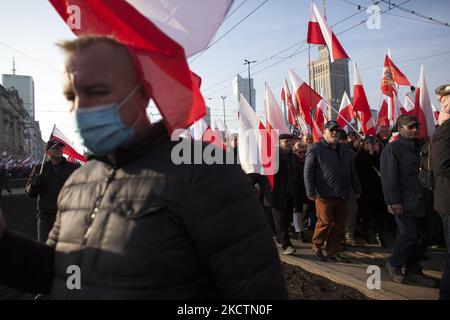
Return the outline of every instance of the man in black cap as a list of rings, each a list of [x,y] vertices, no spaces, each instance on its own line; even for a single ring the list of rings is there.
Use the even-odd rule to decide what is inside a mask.
[[[396,127],[399,133],[399,138],[394,142],[387,144],[381,155],[380,171],[384,197],[390,213],[394,214],[397,227],[397,238],[393,248],[393,252],[386,265],[389,275],[393,281],[402,283],[405,279],[431,287],[436,285],[435,281],[424,277],[420,263],[425,254],[427,247],[424,238],[424,233],[426,210],[426,195],[425,190],[420,183],[418,178],[420,163],[420,151],[425,142],[418,139],[420,124],[416,116],[412,115],[403,115],[397,120]],[[401,273],[405,266],[405,274]]]
[[[61,189],[65,182],[74,171],[80,166],[69,162],[63,156],[63,151],[64,144],[56,140],[49,140],[46,145],[46,156],[50,159],[39,166],[34,167],[26,186],[25,193],[32,198],[38,197],[37,205],[38,207],[38,240],[46,243],[48,235],[52,228],[56,218],[57,208],[57,198]]]
[[[341,128],[336,121],[328,121],[325,125],[324,135],[322,140],[310,146],[307,153],[304,173],[305,185],[308,198],[315,201],[318,221],[317,222],[312,242],[314,255],[318,260],[322,261],[326,260],[322,253],[321,249],[325,241],[327,242],[326,250],[328,258],[335,261],[342,262],[348,261],[339,254],[342,250],[341,239],[346,213],[346,200],[350,198],[352,189],[357,198],[361,191],[354,164],[346,147],[339,143],[340,133]]]
[[[290,240],[289,233],[289,224],[292,219],[293,207],[293,195],[295,194],[293,176],[293,169],[292,167],[294,160],[292,152],[292,134],[279,134],[280,151],[279,156],[279,167],[277,172],[274,176],[274,182],[273,191],[269,186],[265,190],[265,204],[271,208],[275,224],[276,234],[277,234],[276,239],[278,245],[282,247],[283,254],[288,255],[293,254],[295,250]]]

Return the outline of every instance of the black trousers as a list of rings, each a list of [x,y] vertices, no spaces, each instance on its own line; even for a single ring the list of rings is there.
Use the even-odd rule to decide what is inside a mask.
[[[270,208],[272,209],[272,214],[274,219],[276,232],[277,236],[277,240],[282,246],[283,250],[292,245],[290,241],[289,232],[289,224],[292,218],[292,209],[289,213],[289,210],[283,210],[274,208]]]

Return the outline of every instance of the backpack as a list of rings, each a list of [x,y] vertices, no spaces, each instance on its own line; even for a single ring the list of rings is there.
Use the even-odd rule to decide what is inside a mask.
[[[431,165],[431,140],[425,144],[422,148],[420,154],[420,159],[419,176],[418,174],[419,181],[425,189],[432,191],[434,190],[434,177]]]

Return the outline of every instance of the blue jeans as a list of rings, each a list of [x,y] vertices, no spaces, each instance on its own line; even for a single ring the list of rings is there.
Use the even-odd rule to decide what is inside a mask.
[[[400,267],[405,266],[408,273],[422,273],[422,269],[420,265],[420,262],[424,256],[427,249],[427,246],[424,235],[425,222],[424,218],[413,217],[409,216],[400,216],[396,215],[395,219],[397,227],[397,237],[393,249],[393,253],[389,259],[390,264],[395,267]]]
[[[441,281],[440,291],[440,295],[439,300],[450,300],[450,214],[440,214],[443,222],[443,227],[446,245],[447,247],[447,259],[446,263],[444,267],[443,274]]]
[[[56,219],[56,215],[54,214],[39,213],[38,218],[38,241],[45,243],[47,240],[49,234],[53,227],[54,223]]]

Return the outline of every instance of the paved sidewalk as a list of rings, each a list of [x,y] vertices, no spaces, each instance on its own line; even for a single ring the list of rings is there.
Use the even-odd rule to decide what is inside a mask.
[[[334,262],[321,262],[316,260],[312,255],[311,243],[303,243],[293,240],[293,244],[297,250],[295,254],[286,256],[280,252],[280,257],[282,261],[301,267],[307,271],[327,278],[337,283],[349,286],[358,290],[370,298],[384,300],[434,300],[438,299],[439,289],[423,287],[412,283],[399,284],[392,281],[389,276],[384,266],[391,251],[389,248],[381,248],[371,245],[367,245],[364,247],[347,247],[343,255],[350,260],[349,264],[338,263]],[[426,275],[439,280],[443,274],[441,273],[446,257],[446,249],[429,249],[427,253],[429,260],[421,261]],[[371,274],[366,273],[369,265],[375,265],[380,267],[381,271],[381,289],[368,289],[367,284],[367,279]]]

